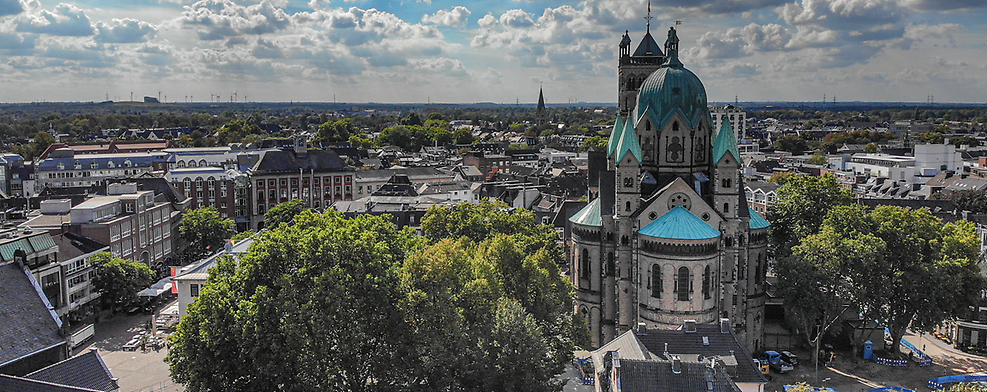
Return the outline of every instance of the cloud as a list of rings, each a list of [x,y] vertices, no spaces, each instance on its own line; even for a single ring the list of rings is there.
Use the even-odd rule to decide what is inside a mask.
[[[263,0],[257,4],[246,6],[238,5],[232,0],[201,0],[190,6],[185,6],[180,19],[183,25],[197,29],[198,37],[203,40],[219,40],[238,35],[250,34],[254,35],[272,33],[286,29],[291,23],[291,18],[283,9],[278,7],[270,0]]]
[[[916,43],[924,42],[925,40],[938,39],[946,40],[949,46],[956,46],[952,32],[960,29],[961,25],[950,23],[944,23],[936,25],[920,24],[906,26],[903,37],[892,44],[895,47],[906,50],[913,48]]]
[[[777,24],[760,25],[753,23],[741,28],[733,28],[723,31],[712,31],[706,33],[698,39],[696,45],[687,49],[687,54],[703,59],[724,59],[745,57],[754,53],[784,50],[786,46],[791,40],[793,35],[789,29]]]
[[[489,28],[495,24],[497,23],[497,18],[492,15],[492,13],[489,13],[477,21],[478,25],[482,28]]]
[[[871,28],[869,27],[901,22],[907,15],[906,10],[895,0],[802,0],[801,5],[797,3],[789,3],[779,9],[779,14],[787,24],[794,26],[813,25],[829,29],[844,31],[862,31]]]
[[[47,63],[50,66],[65,66],[75,68],[79,67],[86,68],[107,68],[115,66],[117,63],[116,59],[107,55],[103,50],[102,45],[86,45],[80,46],[56,44],[47,46],[38,56],[50,58]]]
[[[432,74],[439,74],[449,76],[466,76],[468,72],[464,64],[459,60],[447,58],[431,58],[427,59],[421,59],[413,60],[411,64],[415,69],[422,70]]]
[[[53,12],[48,10],[40,9],[35,13],[21,15],[15,22],[17,31],[30,32],[55,36],[89,36],[93,34],[93,28],[90,20],[84,11],[73,5],[63,3],[56,6]]]
[[[0,17],[5,16],[18,14],[24,11],[24,9],[21,4],[19,0],[0,0]]]
[[[262,59],[277,59],[284,58],[284,54],[282,48],[275,42],[259,38],[254,48],[251,53],[254,57]]]
[[[501,24],[509,27],[518,28],[530,27],[535,23],[529,14],[523,10],[519,9],[513,9],[502,14],[499,20]]]
[[[30,50],[34,49],[37,39],[37,35],[30,34],[0,33],[0,50],[8,51],[18,53],[29,54]]]
[[[133,19],[128,18],[124,19],[113,19],[111,24],[106,24],[100,21],[96,25],[96,35],[94,38],[96,42],[109,43],[140,43],[154,37],[156,33],[156,27],[146,22]]]
[[[471,13],[465,6],[455,6],[451,11],[441,10],[437,11],[434,15],[424,15],[422,18],[422,23],[429,23],[441,26],[454,27],[458,27],[465,26]]]
[[[940,11],[951,11],[987,7],[987,3],[982,0],[905,0],[904,3],[907,7],[921,11]]]

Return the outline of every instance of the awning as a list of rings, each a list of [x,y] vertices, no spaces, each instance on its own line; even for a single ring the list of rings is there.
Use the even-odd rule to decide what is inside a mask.
[[[165,277],[160,280],[150,287],[139,292],[137,296],[144,297],[157,297],[165,292],[170,291],[173,285],[171,281],[172,277]]]

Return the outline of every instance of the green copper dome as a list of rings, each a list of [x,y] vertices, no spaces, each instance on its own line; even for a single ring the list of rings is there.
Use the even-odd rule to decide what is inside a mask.
[[[676,206],[666,213],[637,232],[637,233],[656,238],[682,240],[705,240],[719,237],[722,234],[717,230],[685,208],[681,206]]]
[[[600,198],[596,198],[575,214],[569,218],[570,222],[587,226],[602,227],[601,203]]]
[[[669,30],[669,39],[666,43],[667,53],[667,58],[662,67],[650,75],[641,86],[637,101],[634,117],[635,126],[647,115],[655,126],[659,129],[664,127],[674,113],[678,112],[688,123],[689,128],[696,128],[701,119],[705,118],[709,122],[709,111],[707,105],[707,97],[704,85],[694,73],[683,67],[677,56],[678,51],[677,46],[678,40],[674,28]]]

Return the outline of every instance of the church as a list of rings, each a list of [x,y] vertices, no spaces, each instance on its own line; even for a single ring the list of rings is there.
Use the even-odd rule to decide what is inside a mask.
[[[727,120],[714,130],[704,85],[679,59],[679,40],[675,29],[670,27],[663,50],[652,36],[649,29],[632,54],[632,40],[626,31],[619,44],[618,75],[618,114],[605,151],[590,154],[590,203],[569,218],[571,276],[576,292],[576,311],[587,323],[596,347],[639,325],[660,329],[677,329],[689,319],[701,324],[716,324],[727,318],[739,341],[752,353],[762,349],[768,221],[747,206],[736,139]]]

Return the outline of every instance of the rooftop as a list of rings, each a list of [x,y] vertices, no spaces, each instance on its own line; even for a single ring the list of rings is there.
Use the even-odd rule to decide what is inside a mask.
[[[96,350],[92,350],[29,374],[24,378],[55,384],[99,391],[112,391],[120,388]]]
[[[16,361],[26,356],[60,345],[66,344],[66,339],[60,335],[60,323],[55,315],[50,311],[38,285],[17,263],[0,264],[0,285],[5,291],[0,297],[0,320],[4,320],[0,325],[0,366]]]
[[[582,225],[601,227],[602,225],[601,204],[599,197],[588,204],[570,218],[570,222]]]
[[[666,213],[637,232],[655,238],[683,240],[700,240],[718,238],[721,234],[720,232],[682,206],[676,206]]]

